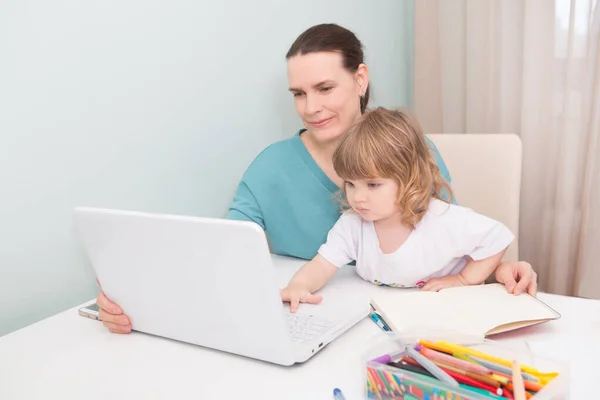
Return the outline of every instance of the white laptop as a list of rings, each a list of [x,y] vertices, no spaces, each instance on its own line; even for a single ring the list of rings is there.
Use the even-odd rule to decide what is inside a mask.
[[[301,305],[298,313],[290,314],[288,305],[281,302],[279,290],[286,283],[278,282],[276,267],[269,251],[265,233],[258,225],[252,222],[79,207],[74,210],[75,221],[85,249],[106,295],[120,306],[130,318],[134,330],[186,342],[278,364],[289,365],[307,360],[333,340],[370,313],[369,302],[350,301],[353,293],[340,290],[331,292],[320,305]]]

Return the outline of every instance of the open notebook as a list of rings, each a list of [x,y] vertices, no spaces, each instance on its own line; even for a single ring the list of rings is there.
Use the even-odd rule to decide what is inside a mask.
[[[516,296],[508,293],[502,284],[492,284],[449,288],[436,292],[410,291],[396,291],[373,298],[370,303],[395,333],[412,332],[424,329],[455,332],[478,338],[482,340],[487,336],[512,330],[560,318],[559,314],[537,298],[526,294]]]

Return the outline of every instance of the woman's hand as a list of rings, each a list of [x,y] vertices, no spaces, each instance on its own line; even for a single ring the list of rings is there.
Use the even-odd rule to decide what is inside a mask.
[[[535,297],[537,293],[537,275],[530,264],[523,261],[518,262],[503,262],[496,268],[495,277],[498,282],[504,284],[508,292],[517,295],[526,292]]]
[[[123,334],[130,333],[132,329],[129,317],[125,315],[119,306],[108,299],[101,289],[96,301],[99,308],[99,316],[105,326],[113,333],[118,333]]]
[[[293,314],[296,312],[300,303],[304,303],[317,304],[322,301],[322,296],[318,296],[313,294],[307,289],[303,287],[299,286],[292,286],[290,285],[280,291],[282,301],[290,302],[290,310]]]

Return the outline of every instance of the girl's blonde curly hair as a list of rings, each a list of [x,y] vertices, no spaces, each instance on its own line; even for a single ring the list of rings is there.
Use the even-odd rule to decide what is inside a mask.
[[[414,227],[424,217],[432,197],[448,202],[453,196],[450,186],[442,176],[426,141],[419,123],[407,113],[397,110],[389,110],[379,107],[364,114],[342,139],[333,157],[333,165],[337,174],[344,180],[353,180],[378,178],[393,179],[399,186],[397,203],[404,224]],[[341,189],[339,197],[344,210],[351,208],[345,199],[345,184]]]

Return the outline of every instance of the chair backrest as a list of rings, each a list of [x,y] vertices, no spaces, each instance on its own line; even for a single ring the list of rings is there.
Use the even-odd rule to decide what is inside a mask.
[[[463,206],[471,208],[477,212],[495,219],[506,225],[515,235],[515,239],[504,256],[505,261],[518,261],[518,238],[522,158],[522,146],[520,137],[514,134],[429,134],[428,136],[434,143],[445,161],[452,179],[451,186],[458,203]]]

